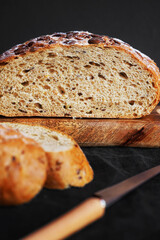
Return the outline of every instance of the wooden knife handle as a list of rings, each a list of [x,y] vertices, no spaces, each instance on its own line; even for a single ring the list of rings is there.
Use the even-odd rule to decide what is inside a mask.
[[[81,229],[96,220],[100,218],[104,215],[106,205],[104,200],[94,197],[93,197],[86,200],[82,203],[61,217],[47,225],[24,238],[22,239],[25,240],[56,240],[63,239],[69,236],[73,233]]]

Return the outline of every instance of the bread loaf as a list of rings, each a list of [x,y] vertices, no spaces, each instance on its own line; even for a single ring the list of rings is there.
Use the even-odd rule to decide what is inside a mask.
[[[12,127],[20,131],[25,136],[33,139],[40,144],[46,153],[47,158],[48,162],[48,170],[47,179],[45,185],[47,188],[62,189],[66,188],[70,186],[81,187],[90,182],[93,178],[93,172],[85,156],[81,150],[78,145],[72,138],[67,135],[57,131],[48,129],[48,128],[35,125],[30,125],[14,123],[5,122],[1,125]]]
[[[18,45],[7,51],[0,56],[0,114],[4,116],[42,116],[65,117],[76,117],[113,118],[139,118],[151,113],[155,106],[157,105],[160,93],[159,80],[159,70],[156,65],[150,58],[136,50],[127,44],[117,39],[93,34],[88,32],[81,32],[76,31],[64,33],[56,33],[49,35],[39,37]]]
[[[46,155],[44,151],[37,142],[32,139],[25,137],[19,132],[8,127],[0,125],[0,205],[16,205],[24,203],[30,200],[42,189],[46,179],[47,171],[47,162]]]

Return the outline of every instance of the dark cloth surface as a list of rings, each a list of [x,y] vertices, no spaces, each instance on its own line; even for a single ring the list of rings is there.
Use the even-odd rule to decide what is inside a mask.
[[[84,151],[94,170],[95,174],[94,180],[84,188],[71,188],[63,191],[59,190],[51,190],[43,189],[40,194],[29,203],[16,207],[0,207],[0,240],[10,240],[19,239],[36,229],[56,218],[81,202],[91,195],[96,191],[119,182],[142,171],[158,165],[160,157],[160,149],[131,148],[111,147],[95,147],[93,148],[83,148]],[[105,216],[101,219],[67,239],[73,240],[104,239],[114,240],[119,239],[128,240],[137,240],[160,239],[160,174],[134,191],[106,210]]]

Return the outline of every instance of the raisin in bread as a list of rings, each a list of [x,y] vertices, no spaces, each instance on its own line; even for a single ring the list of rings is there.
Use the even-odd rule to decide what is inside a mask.
[[[58,131],[52,130],[48,128],[35,125],[30,125],[14,123],[5,122],[0,124],[11,127],[18,130],[25,136],[33,139],[40,144],[43,149],[45,150],[48,162],[48,170],[47,179],[45,185],[48,188],[62,189],[66,188],[70,186],[81,187],[90,182],[93,178],[93,172],[85,156],[76,142],[69,136]]]
[[[33,198],[43,187],[46,180],[47,172],[47,160],[46,155],[44,151],[40,145],[32,139],[28,138],[24,136],[19,132],[7,126],[0,125],[0,205],[16,205],[21,204],[27,202]]]
[[[0,56],[0,114],[4,116],[37,116],[70,117],[120,118],[138,118],[150,114],[157,104],[160,95],[159,76],[159,70],[156,65],[150,58],[136,50],[127,44],[117,39],[93,34],[88,32],[75,32],[57,33],[36,38],[14,47]]]

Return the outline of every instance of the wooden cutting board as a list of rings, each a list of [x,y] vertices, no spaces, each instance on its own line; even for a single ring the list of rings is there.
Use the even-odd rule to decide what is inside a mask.
[[[121,146],[144,147],[160,147],[160,106],[157,106],[153,112],[148,116],[144,117],[140,119],[82,119],[60,118],[55,118],[47,117],[49,118],[37,117],[27,117],[11,118],[1,117],[0,122],[4,121],[22,123],[33,123],[48,127],[57,129],[69,134],[82,146]]]

